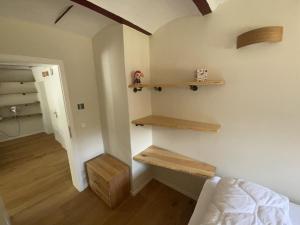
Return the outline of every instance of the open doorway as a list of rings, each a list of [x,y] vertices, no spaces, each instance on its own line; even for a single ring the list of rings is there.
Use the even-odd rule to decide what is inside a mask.
[[[61,80],[60,70],[58,65],[40,65],[28,66],[15,64],[11,65],[5,64],[0,64],[0,81],[1,85],[0,94],[0,141],[6,141],[39,133],[44,132],[48,134],[54,134],[55,139],[67,150],[70,148],[70,132]]]
[[[40,103],[40,107],[43,117],[43,123],[44,131],[49,134],[54,134],[55,139],[67,150],[69,149],[69,145],[71,136],[66,110],[64,99],[63,91],[60,76],[60,70],[58,65],[51,65],[47,66],[36,66],[32,67],[32,71],[34,78],[35,82],[35,86],[37,90],[38,94],[38,99]]]
[[[19,213],[23,210],[23,206],[27,204],[37,203],[48,195],[52,195],[56,193],[65,191],[69,194],[73,194],[77,190],[82,191],[82,186],[80,180],[80,165],[73,142],[71,130],[73,124],[66,81],[64,77],[63,63],[59,61],[33,58],[27,57],[15,57],[5,56],[3,61],[0,59],[0,137],[1,159],[1,185],[5,193],[0,193],[9,210],[10,216]]]
[[[80,171],[80,162],[76,146],[74,143],[76,134],[72,133],[72,127],[74,127],[74,122],[71,112],[71,107],[65,75],[63,62],[58,60],[45,59],[20,56],[0,55],[0,69],[4,73],[0,74],[0,139],[0,146],[1,150],[10,150],[9,154],[4,153],[6,158],[2,162],[12,162],[11,167],[7,169],[10,172],[18,168],[21,161],[26,163],[25,171],[19,171],[18,176],[12,177],[7,176],[6,183],[12,183],[6,187],[14,189],[17,185],[22,191],[14,192],[19,194],[24,190],[27,196],[32,196],[33,200],[27,200],[27,204],[37,202],[46,196],[37,195],[36,191],[46,194],[41,188],[52,189],[52,193],[60,193],[64,190],[69,194],[73,194],[77,190],[82,191],[84,188]],[[9,206],[11,212],[16,213],[23,209],[22,203],[17,207],[13,204]],[[48,168],[49,179],[43,176],[39,168]],[[15,198],[16,194],[10,195],[9,193],[8,198],[13,202],[17,202]],[[32,175],[28,187],[22,187],[28,180],[28,174]],[[29,165],[28,154],[35,163],[35,165]],[[17,153],[17,149],[21,149],[26,155]],[[40,155],[36,158],[35,151]],[[37,158],[43,156],[43,161]],[[52,148],[52,153],[47,151]],[[57,155],[51,154],[58,151]],[[18,159],[14,161],[11,157]],[[1,173],[6,173],[2,169]]]

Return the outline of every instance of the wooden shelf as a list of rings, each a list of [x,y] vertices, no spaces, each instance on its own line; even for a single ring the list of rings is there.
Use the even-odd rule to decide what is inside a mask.
[[[24,107],[32,105],[40,104],[40,102],[38,101],[35,102],[32,102],[19,104],[11,105],[7,105],[1,106],[0,104],[0,108],[8,108],[12,106],[26,106]]]
[[[42,113],[33,113],[35,114],[21,115],[17,115],[15,118],[14,116],[10,117],[3,117],[1,121],[0,119],[0,122],[10,120],[17,118],[19,119],[21,118],[25,118],[38,116],[42,116]]]
[[[8,93],[0,94],[1,95],[20,95],[18,94],[22,95],[31,94],[35,94],[39,93],[35,91],[33,92],[22,92]]]
[[[283,27],[281,26],[272,26],[270,27],[265,27],[249,31],[238,36],[237,41],[237,48],[239,48],[247,46],[253,44],[264,42],[269,42],[271,43],[278,42],[282,41],[283,33]]]
[[[151,146],[139,154],[134,157],[134,160],[144,163],[180,172],[182,172],[197,176],[202,176],[213,177],[216,172],[216,167],[203,162],[197,161],[185,156],[154,146]]]
[[[0,83],[16,83],[20,84],[31,83],[35,83],[35,80],[31,81],[0,81]]]
[[[192,121],[179,119],[168,117],[152,115],[146,117],[135,120],[132,121],[132,123],[138,126],[149,125],[165,127],[171,128],[182,129],[188,129],[198,131],[213,132],[217,132],[220,130],[221,126],[218,124],[213,124],[209,123]]]
[[[189,87],[193,90],[197,90],[198,88],[196,87],[200,86],[219,85],[224,85],[226,81],[222,80],[208,80],[200,82],[193,81],[195,82],[191,82],[173,83],[154,83],[136,84],[132,84],[127,87],[135,89],[140,88],[153,88],[157,90],[161,91],[162,88],[168,88],[185,87]]]

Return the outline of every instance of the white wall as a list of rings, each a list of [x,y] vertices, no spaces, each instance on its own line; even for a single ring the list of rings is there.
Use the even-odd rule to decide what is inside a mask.
[[[0,122],[0,141],[5,141],[14,139],[20,137],[22,137],[38,133],[44,132],[43,122],[42,121],[42,117],[40,116],[33,116],[35,117],[31,117],[21,118],[17,120],[16,119],[10,120],[8,120]],[[20,128],[20,133],[19,131]]]
[[[133,90],[128,88],[128,85],[132,83],[132,74],[137,70],[141,70],[145,76],[141,81],[146,83],[150,81],[150,48],[149,36],[143,34],[127,26],[123,26],[124,53],[125,65],[126,87],[127,87],[128,103],[129,114],[130,132],[131,154],[132,157],[144,150],[148,147],[152,145],[152,130],[151,126],[137,127],[130,123],[135,119],[144,117],[152,114],[151,101],[151,90],[145,88],[142,92],[134,93]],[[146,183],[152,178],[152,174],[149,168],[144,164],[138,162],[131,159],[132,161],[132,192],[135,193]]]
[[[203,17],[190,17],[177,20],[162,28],[151,37],[151,72],[153,81],[176,81],[192,79],[194,70],[198,67],[207,67],[210,73],[209,78],[223,78],[227,81],[225,87],[203,87],[197,92],[193,92],[188,89],[168,89],[161,93],[152,93],[152,109],[154,113],[199,121],[218,122],[222,124],[222,128],[218,134],[159,128],[155,128],[153,132],[153,140],[154,144],[215,165],[219,175],[240,177],[254,181],[287,195],[292,199],[300,202],[299,148],[300,144],[300,106],[299,102],[300,90],[299,42],[300,36],[300,3],[293,0],[280,0],[276,1],[268,0],[230,0],[223,4],[211,15]],[[269,25],[283,25],[285,29],[283,42],[275,44],[259,44],[236,50],[236,36],[250,29]]]
[[[10,82],[17,82],[21,80],[24,81],[30,82],[34,82],[33,75],[32,77],[32,72],[29,68],[27,69],[12,69],[12,67],[1,67],[0,70],[0,80],[1,82],[5,81]]]
[[[84,177],[85,173],[83,163],[88,160],[103,152],[103,147],[99,113],[99,107],[97,87],[95,80],[95,73],[92,44],[91,39],[76,35],[53,28],[35,24],[0,18],[1,41],[0,44],[0,53],[8,55],[20,55],[41,58],[45,58],[53,60],[59,60],[63,62],[63,68],[69,94],[72,118],[72,127],[73,135],[74,151],[78,152],[82,176],[77,187],[81,191],[86,185]],[[77,103],[85,103],[85,110],[81,111],[77,111]]]
[[[32,80],[34,79],[31,70],[23,70],[14,68],[6,69],[1,68],[0,71],[0,116],[3,118],[8,117],[13,117],[13,114],[10,110],[10,106],[17,105],[17,115],[27,115],[41,112],[38,104],[34,105],[19,105],[38,101],[37,96],[35,93],[23,95],[20,93],[36,92],[37,90]],[[26,118],[22,117],[17,119],[3,120],[0,121],[0,141],[5,141],[21,137],[38,133],[43,132],[42,116],[34,116],[29,118],[27,116]]]
[[[149,89],[136,94],[127,86],[132,83],[131,76],[132,72],[136,70],[142,70],[145,74],[145,81],[150,81],[149,64],[149,37],[123,25],[114,25],[107,27],[97,34],[93,40],[100,99],[100,105],[103,128],[105,151],[126,163],[132,168],[132,191],[134,194],[147,182],[152,178],[152,174],[148,167],[142,164],[133,161],[132,157],[152,144],[152,134],[151,127],[140,128],[131,124],[131,120],[151,114],[151,97]]]
[[[40,107],[41,111],[43,114],[43,122],[44,132],[48,134],[53,134],[53,129],[50,112],[49,105],[46,92],[46,87],[44,82],[36,82],[35,84],[38,91],[38,98],[40,102]]]
[[[25,82],[21,84],[20,82],[1,82],[0,85],[0,94],[10,94],[17,93],[36,92],[36,88],[35,87],[34,82]]]
[[[105,151],[121,160],[131,166],[130,134],[129,131],[129,119],[126,80],[125,73],[124,55],[123,32],[122,25],[117,24],[105,28],[94,37],[93,42],[99,92],[100,105],[103,128],[103,132]]]

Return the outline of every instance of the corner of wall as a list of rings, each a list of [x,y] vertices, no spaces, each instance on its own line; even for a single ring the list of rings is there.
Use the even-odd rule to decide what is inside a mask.
[[[140,163],[133,161],[132,166],[133,168],[134,166],[134,170],[132,170],[132,176],[131,181],[132,179],[131,186],[131,193],[133,196],[140,192],[153,178],[153,175],[152,170],[150,166],[146,166]]]
[[[129,165],[131,165],[130,140],[129,127],[128,102],[126,81],[125,74],[124,44],[123,37],[123,27],[119,24],[113,24],[102,29],[93,39],[94,56],[98,86],[98,93],[100,101],[100,113],[102,128],[102,132],[104,139],[105,152],[110,154]]]
[[[137,118],[147,116],[152,114],[151,97],[151,91],[146,89],[139,93],[135,93],[127,86],[132,83],[132,73],[137,70],[141,70],[145,75],[143,82],[150,82],[151,77],[150,72],[150,60],[149,37],[129,27],[123,25],[123,35],[124,51],[125,67],[126,85],[128,100],[130,132],[131,153],[132,167],[132,193],[135,194],[141,190],[149,181],[153,179],[153,175],[150,167],[146,165],[133,160],[134,156],[152,145],[152,127],[137,127],[132,125],[131,121]]]

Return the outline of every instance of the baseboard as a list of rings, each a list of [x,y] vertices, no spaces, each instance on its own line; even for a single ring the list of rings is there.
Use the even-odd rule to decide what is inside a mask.
[[[19,136],[6,138],[5,140],[0,140],[0,142],[4,142],[20,138],[29,136],[41,133],[45,133],[45,131],[43,130],[39,130],[41,131],[38,131],[22,135]]]
[[[198,195],[197,197],[194,193],[191,193],[171,183],[159,178],[156,177],[152,178],[163,184],[175,190],[192,199],[196,200],[198,199]]]

